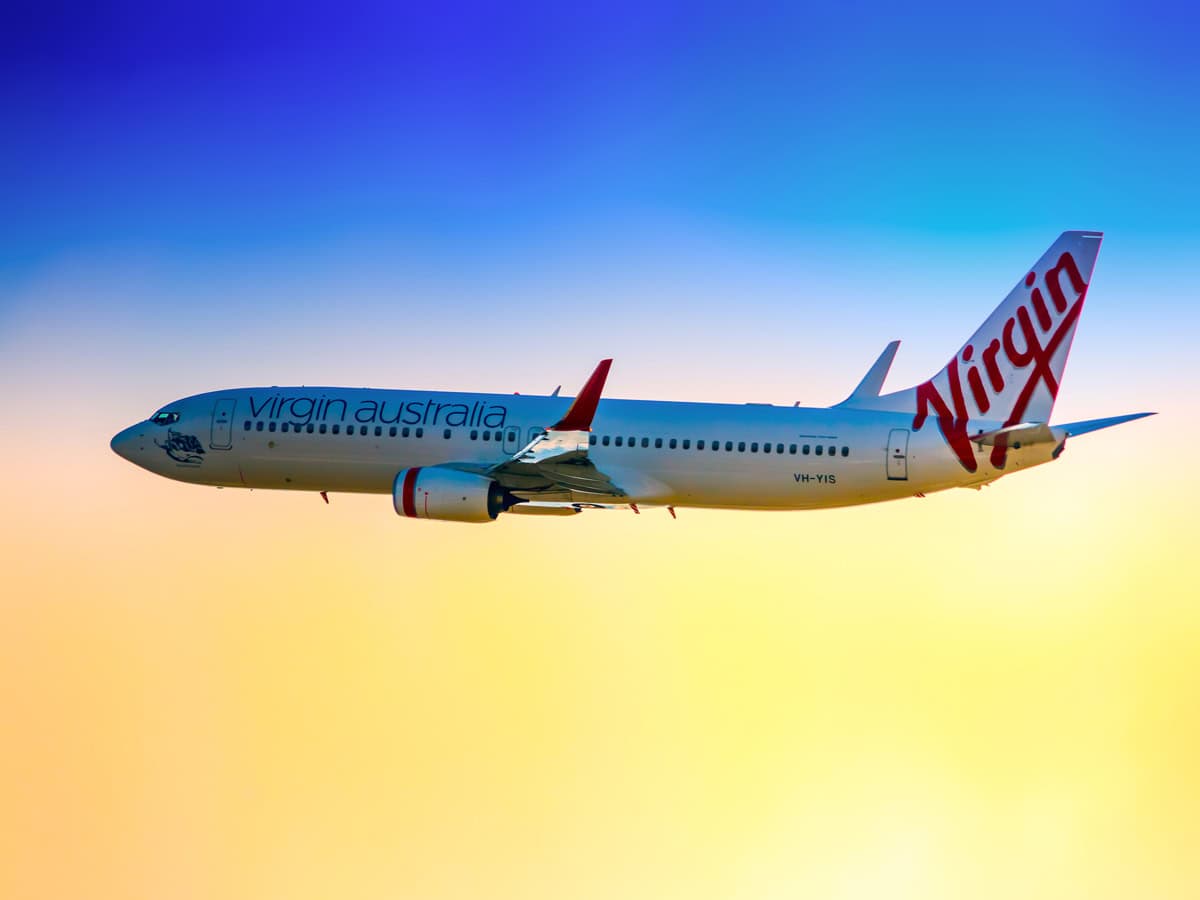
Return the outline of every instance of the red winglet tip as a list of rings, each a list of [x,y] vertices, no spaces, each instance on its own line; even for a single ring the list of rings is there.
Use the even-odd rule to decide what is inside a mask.
[[[609,359],[602,359],[572,403],[564,417],[556,424],[552,426],[552,430],[571,431],[585,431],[589,430],[613,360]]]

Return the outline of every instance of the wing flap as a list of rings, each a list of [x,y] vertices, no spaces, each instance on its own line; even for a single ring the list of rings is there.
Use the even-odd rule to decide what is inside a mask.
[[[588,457],[591,425],[613,360],[605,359],[600,362],[563,417],[555,424],[534,437],[529,443],[510,458],[490,468],[487,474],[513,493],[525,499],[539,499],[559,501],[588,500],[604,501],[627,496],[625,492],[607,475],[599,470]]]

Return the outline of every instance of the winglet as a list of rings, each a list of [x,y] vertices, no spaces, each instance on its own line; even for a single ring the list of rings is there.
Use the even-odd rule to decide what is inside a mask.
[[[849,397],[836,406],[853,406],[855,402],[866,399],[874,399],[880,396],[884,382],[900,345],[900,341],[896,340],[889,343]]]
[[[589,431],[603,389],[612,363],[612,359],[605,359],[600,362],[579,393],[562,419],[556,424],[550,430],[569,431]]]

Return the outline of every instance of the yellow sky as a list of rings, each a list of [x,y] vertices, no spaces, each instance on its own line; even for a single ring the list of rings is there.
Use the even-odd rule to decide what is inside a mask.
[[[385,497],[308,496],[193,488],[148,476],[107,452],[101,412],[61,446],[6,449],[9,511],[1,524],[6,582],[0,655],[0,896],[120,898],[537,897],[1188,897],[1200,881],[1200,711],[1198,583],[1193,559],[1196,478],[1173,481],[1145,451],[1172,430],[1165,416],[1074,441],[1061,461],[989,487],[874,507],[815,513],[617,513],[472,526],[400,521]]]

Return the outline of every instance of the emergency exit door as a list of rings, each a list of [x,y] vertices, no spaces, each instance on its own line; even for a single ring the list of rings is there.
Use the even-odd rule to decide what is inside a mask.
[[[907,450],[910,432],[906,429],[892,429],[889,435],[886,464],[888,480],[907,480],[908,476],[907,469]]]

